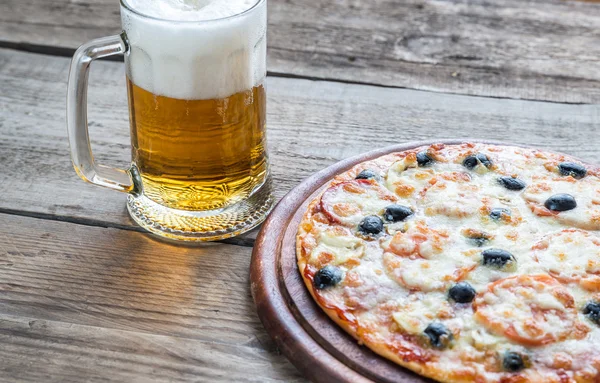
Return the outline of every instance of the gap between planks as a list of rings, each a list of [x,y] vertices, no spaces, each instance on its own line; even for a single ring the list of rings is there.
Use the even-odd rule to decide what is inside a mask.
[[[440,91],[424,89],[420,89],[416,87],[406,87],[395,85],[388,85],[364,81],[353,81],[330,77],[324,77],[301,75],[281,72],[267,71],[267,76],[283,78],[300,79],[312,81],[317,81],[332,82],[344,84],[371,86],[382,88],[401,89],[417,90],[422,92],[448,94],[451,95],[465,95],[459,92]],[[45,55],[71,58],[75,51],[75,49],[63,47],[24,43],[17,43],[8,41],[0,40],[0,48]],[[488,95],[482,95],[470,94],[467,96],[495,99],[519,100],[523,101],[542,102],[572,105],[587,105],[593,103],[581,102],[560,101],[532,98],[523,99],[516,97],[511,97]],[[110,56],[99,60],[118,62],[123,62],[123,56]]]
[[[63,222],[79,225],[93,227],[108,228],[129,231],[144,233],[156,239],[163,240],[162,237],[156,236],[148,232],[139,226],[131,226],[110,222],[85,218],[64,216],[59,216],[48,213],[38,212],[34,212],[4,208],[0,208],[0,214],[4,214],[44,220]],[[253,247],[255,242],[255,238],[243,237],[234,237],[211,242],[247,247]],[[205,242],[191,242],[164,240],[166,242],[172,245],[176,245],[191,246],[198,245]]]

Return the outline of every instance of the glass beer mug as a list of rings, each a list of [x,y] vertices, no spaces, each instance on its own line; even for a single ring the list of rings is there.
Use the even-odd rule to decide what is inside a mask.
[[[266,97],[264,83],[266,75],[266,0],[121,0],[122,35],[92,40],[79,48],[73,58],[68,82],[67,121],[72,160],[76,171],[81,178],[94,184],[128,193],[127,211],[139,225],[156,234],[176,239],[191,240],[216,240],[240,234],[258,225],[269,211],[273,203],[266,145]],[[133,162],[128,170],[107,167],[95,163],[90,147],[87,122],[87,82],[90,65],[94,59],[123,53],[126,69]]]

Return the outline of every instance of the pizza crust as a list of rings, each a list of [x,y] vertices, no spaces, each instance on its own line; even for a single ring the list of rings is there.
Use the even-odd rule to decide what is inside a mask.
[[[296,245],[299,271],[312,297],[331,319],[359,342],[380,355],[423,376],[447,383],[477,382],[561,382],[565,381],[594,382],[600,378],[600,352],[593,347],[594,342],[600,341],[600,329],[581,314],[581,303],[594,298],[590,291],[571,284],[566,286],[573,295],[573,306],[569,308],[569,318],[579,330],[577,337],[562,333],[551,343],[566,351],[519,341],[519,337],[506,337],[503,333],[478,321],[471,304],[447,303],[447,289],[459,281],[468,280],[478,291],[478,299],[482,299],[483,290],[492,282],[520,275],[533,275],[544,271],[532,254],[520,250],[526,246],[530,249],[546,235],[573,227],[595,234],[594,210],[576,218],[576,213],[565,214],[566,218],[540,215],[531,206],[530,190],[509,192],[492,180],[501,175],[525,178],[529,187],[560,177],[552,167],[563,161],[576,161],[568,157],[531,149],[479,144],[448,145],[438,144],[384,156],[358,165],[331,181],[328,188],[311,202],[300,224]],[[365,237],[357,234],[366,250],[360,255],[347,252],[348,246],[330,251],[331,256],[310,257],[321,241],[319,235],[330,228],[340,225],[355,231],[357,218],[345,221],[323,211],[322,194],[353,179],[364,169],[372,169],[382,175],[378,185],[384,185],[395,198],[384,197],[390,202],[415,207],[416,215],[405,222],[387,223],[383,236]],[[480,238],[483,249],[490,240],[518,250],[516,271],[481,267],[481,250],[470,237]],[[450,230],[450,235],[437,251],[421,252],[402,242],[404,236],[420,224],[434,230]],[[383,260],[401,256],[400,269],[410,262],[420,262],[418,267],[439,268],[438,272],[424,272],[420,282],[426,283],[428,277],[438,278],[440,283],[413,285],[393,277],[385,268]],[[443,322],[454,335],[451,349],[437,349],[428,343],[421,330],[427,320]],[[312,278],[317,269],[327,265],[339,265],[348,279],[332,289],[316,290]],[[408,315],[393,311],[413,298],[415,302],[423,302],[428,294],[438,294],[439,309],[422,312],[411,306],[415,318],[425,318],[423,323],[404,323]],[[506,371],[501,358],[508,351],[523,353],[533,364],[519,371]],[[378,214],[386,205],[352,201],[357,207],[342,206],[353,214]],[[426,152],[444,168],[420,168],[416,162],[417,152]],[[474,169],[465,169],[464,159],[484,151],[491,161],[490,167],[480,161]],[[600,181],[597,168],[588,166],[588,174],[583,180],[600,193]],[[581,197],[584,207],[594,205],[595,195],[587,191]],[[512,213],[498,215],[499,219],[490,218],[492,209],[501,207]],[[454,262],[458,269],[465,268],[461,274],[441,272]],[[531,220],[539,220],[541,229],[532,229]],[[522,312],[523,321],[529,315],[536,310]],[[342,195],[336,195],[337,201],[349,201]],[[575,194],[582,187],[571,187]],[[572,183],[560,178],[557,183]],[[471,177],[478,181],[471,184]]]

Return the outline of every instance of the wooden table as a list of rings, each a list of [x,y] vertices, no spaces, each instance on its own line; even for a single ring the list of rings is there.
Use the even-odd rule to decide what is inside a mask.
[[[65,97],[69,58],[77,46],[90,39],[119,32],[119,9],[117,0],[0,0],[0,381],[91,382],[119,381],[230,382],[304,381],[299,372],[273,346],[256,315],[249,288],[248,271],[255,232],[237,238],[196,247],[169,245],[141,232],[126,214],[124,195],[85,184],[74,173],[69,159],[65,122]],[[600,91],[600,5],[589,2],[546,0],[269,0],[268,115],[269,140],[277,198],[281,197],[306,176],[334,162],[371,149],[410,140],[474,137],[537,145],[599,162],[600,145],[598,132]],[[125,167],[130,157],[127,108],[123,63],[106,61],[93,64],[90,98],[91,133],[95,152],[102,163]]]

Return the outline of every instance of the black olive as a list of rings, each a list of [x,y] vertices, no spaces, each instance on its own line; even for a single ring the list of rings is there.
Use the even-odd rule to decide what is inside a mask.
[[[489,238],[483,237],[471,237],[470,239],[469,237],[469,242],[473,245],[477,247],[482,247],[488,243],[489,242]]]
[[[511,216],[511,212],[509,209],[505,208],[494,208],[490,211],[489,215],[492,219],[497,220],[499,220],[504,216],[502,215]]]
[[[427,153],[426,151],[420,151],[422,152],[418,152],[416,156],[417,160],[419,166],[423,167],[431,165],[434,161]]]
[[[507,265],[510,266],[510,264],[516,263],[515,257],[509,252],[505,250],[499,249],[487,249],[482,252],[482,264],[489,267],[494,268],[501,269],[506,267]]]
[[[383,231],[383,223],[382,219],[377,216],[372,215],[366,217],[359,223],[358,230],[362,233],[368,235],[374,235],[378,234]]]
[[[585,306],[582,311],[583,314],[589,319],[593,322],[599,325],[600,325],[600,303],[596,301],[589,301]]]
[[[488,156],[482,153],[477,153],[476,156],[480,163],[484,165],[486,168],[490,168],[492,165],[492,163]]]
[[[584,178],[587,174],[587,169],[582,165],[577,163],[571,162],[563,162],[558,165],[558,169],[561,175],[566,176],[571,176],[577,179]]]
[[[562,193],[564,194],[556,194],[552,196],[547,199],[544,205],[547,209],[560,212],[565,211],[571,210],[577,207],[576,199],[571,195]]]
[[[485,232],[473,229],[468,229],[463,231],[463,235],[467,237],[469,243],[477,247],[481,247],[487,244],[493,237],[486,233]]]
[[[525,188],[526,186],[525,182],[517,178],[505,176],[503,176],[498,178],[498,182],[506,188],[506,189],[511,190],[521,190]]]
[[[445,348],[449,345],[453,338],[453,336],[446,326],[439,322],[433,322],[428,325],[424,331],[424,333],[428,338],[430,343],[433,347],[441,349]]]
[[[375,171],[368,169],[366,169],[362,171],[354,178],[357,179],[371,179],[380,180],[381,178],[379,174],[378,175]]]
[[[322,289],[335,286],[342,280],[342,270],[336,266],[328,265],[322,268],[315,274],[314,279],[314,286],[318,289]]]
[[[386,220],[390,222],[397,222],[402,221],[413,214],[413,210],[409,207],[401,205],[394,204],[386,207],[383,215]]]
[[[477,165],[481,163],[483,165],[487,168],[489,168],[493,165],[491,161],[485,154],[481,153],[477,153],[477,154],[470,156],[466,157],[463,162],[463,166],[470,170],[474,169]]]
[[[519,354],[511,351],[507,351],[504,355],[503,360],[503,366],[505,370],[512,372],[516,372],[522,370],[525,366],[525,362],[523,357]]]
[[[476,157],[474,156],[469,156],[464,159],[463,164],[467,169],[474,169],[478,164],[479,163]]]
[[[476,294],[475,289],[467,282],[460,282],[450,288],[449,293],[449,297],[453,300],[458,303],[467,303],[471,302],[474,298]]]

